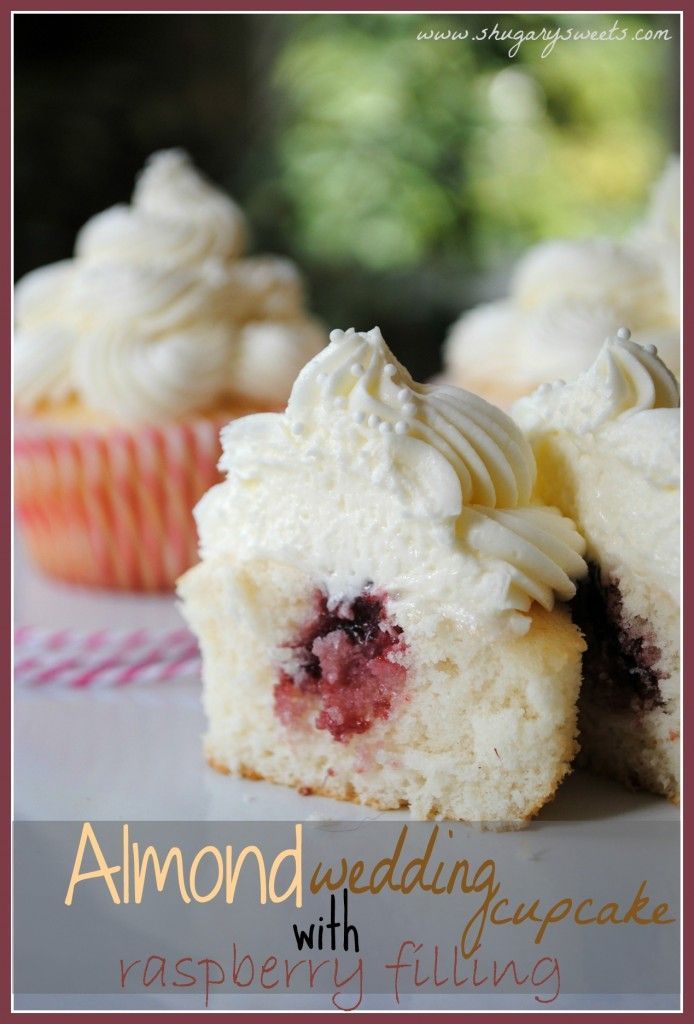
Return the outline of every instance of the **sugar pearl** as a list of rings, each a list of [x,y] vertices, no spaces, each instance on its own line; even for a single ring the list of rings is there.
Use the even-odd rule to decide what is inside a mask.
[[[368,418],[368,425],[373,428],[378,426],[380,423],[380,418],[375,414],[371,414]]]
[[[384,368],[384,372],[385,376],[391,378],[395,376],[396,372],[396,367],[392,364],[386,364]]]
[[[631,332],[628,328],[624,327],[620,327],[616,333],[617,338],[621,340],[629,340],[631,336]]]
[[[656,345],[652,344],[648,344],[644,346],[646,352],[653,355],[657,355],[658,351]]]
[[[299,422],[295,422],[292,426],[292,430],[293,434],[298,435],[302,434],[304,430],[304,424]]]
[[[406,402],[402,407],[402,412],[407,416],[413,416],[416,411],[416,406],[411,402]]]
[[[394,428],[396,434],[402,435],[407,433],[408,428],[408,424],[404,421],[397,421]]]
[[[365,420],[365,415],[363,411],[357,410],[353,415],[353,419],[355,423],[359,424],[363,424]]]
[[[382,422],[379,427],[380,432],[383,434],[387,434],[391,432],[391,424],[387,422]]]
[[[357,378],[361,377],[364,371],[364,369],[362,365],[358,363],[355,363],[351,365],[350,371],[353,376]]]

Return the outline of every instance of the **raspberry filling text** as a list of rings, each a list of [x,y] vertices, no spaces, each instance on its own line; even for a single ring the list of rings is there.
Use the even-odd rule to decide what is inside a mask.
[[[316,709],[314,724],[316,728],[329,731],[334,740],[345,742],[353,735],[364,733],[378,720],[388,719],[394,699],[404,686],[407,669],[394,658],[406,651],[402,630],[387,613],[385,595],[368,589],[352,600],[346,600],[331,608],[326,594],[321,590],[315,591],[314,614],[296,639],[285,645],[294,652],[291,669],[283,668],[274,690],[275,712],[284,724],[289,725],[301,719],[307,710]]]

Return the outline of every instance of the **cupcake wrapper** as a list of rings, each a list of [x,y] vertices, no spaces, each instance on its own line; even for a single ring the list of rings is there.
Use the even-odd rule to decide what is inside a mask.
[[[216,466],[220,455],[219,431],[227,419],[193,419],[161,427],[151,425],[137,430],[85,431],[78,433],[20,433],[15,440],[15,498],[18,520],[30,554],[44,571],[74,583],[111,588],[150,591],[171,590],[178,576],[197,561],[197,537],[192,509],[204,492],[221,478]]]

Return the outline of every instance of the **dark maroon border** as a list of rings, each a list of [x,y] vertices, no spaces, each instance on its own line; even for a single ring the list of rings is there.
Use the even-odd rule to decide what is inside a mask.
[[[6,540],[4,547],[7,585],[0,594],[0,609],[8,667],[6,712],[0,719],[0,744],[7,753],[1,794],[7,810],[0,852],[3,904],[8,909],[5,925],[0,932],[0,954],[4,967],[0,989],[0,1019],[11,1015],[11,980],[10,967],[11,931],[9,910],[11,898],[10,860],[11,838],[11,709],[10,705],[11,681],[9,658],[12,642],[10,582],[11,548],[11,515],[9,482],[11,478],[11,409],[10,316],[12,287],[10,246],[11,214],[11,118],[11,13],[38,10],[42,12],[80,11],[91,12],[192,11],[192,5],[175,0],[153,0],[149,3],[89,3],[79,0],[69,3],[42,2],[6,4],[0,0],[0,50],[5,69],[1,82],[0,126],[7,158],[2,162],[1,180],[4,196],[0,216],[0,226],[7,241],[2,261],[5,274],[6,342],[0,365],[0,377],[4,396],[3,415],[2,478],[6,480],[7,500],[2,503],[0,527]],[[282,12],[346,10],[355,12],[382,11],[426,13],[425,4],[387,0],[370,4],[348,0],[342,3],[311,0],[291,5],[284,0],[233,5],[217,0],[208,0],[199,5],[202,10],[226,12],[272,10]],[[668,12],[682,14],[683,93],[682,98],[683,122],[682,154],[684,186],[690,182],[689,161],[692,151],[692,132],[686,130],[687,99],[694,84],[694,55],[684,10],[674,11],[668,6],[636,2],[629,4],[581,5],[580,13]],[[683,487],[684,503],[684,653],[689,653],[688,635],[694,619],[687,614],[690,570],[694,573],[694,556],[686,539],[687,511],[690,505],[690,457],[685,442]],[[124,1014],[119,1011],[50,1014],[30,1013],[30,1019],[89,1021],[118,1015],[128,1022],[148,1021],[153,1013],[141,1012]],[[338,1013],[279,1013],[269,1008],[258,1013],[227,1013],[236,1021],[250,1021],[267,1015],[316,1023],[334,1019]],[[693,244],[688,233],[693,221],[684,202],[684,267],[683,280],[684,310],[683,333],[689,307],[688,292]],[[527,3],[495,4],[492,13],[532,11],[545,14],[564,9],[559,5],[550,6]],[[694,904],[685,874],[683,882],[684,948],[688,950]],[[427,1014],[423,1011],[412,1013],[357,1013],[360,1020],[368,1022],[385,1020],[397,1022]],[[436,11],[470,13],[492,5],[465,5],[449,0],[436,0],[430,7]],[[683,977],[683,1015],[686,1019],[691,1012],[694,981],[685,961]],[[568,1022],[584,1018],[587,1014],[545,1011],[541,1014],[523,1013],[520,1019],[554,1016]],[[211,1018],[203,1012],[158,1012],[159,1019],[169,1016],[198,1021]],[[692,847],[689,817],[683,814],[684,849],[688,852]],[[682,364],[683,391],[690,385],[686,352]],[[688,438],[689,408],[683,404],[683,438]],[[440,1014],[447,1019],[468,1018],[473,1011]],[[492,1012],[494,1019],[514,1019],[518,1012]],[[694,714],[688,714],[685,701],[683,735]],[[660,1013],[639,1014],[639,1021],[664,1016]],[[614,1014],[590,1013],[589,1020],[596,1021]],[[565,4],[566,10],[573,10],[580,5]]]

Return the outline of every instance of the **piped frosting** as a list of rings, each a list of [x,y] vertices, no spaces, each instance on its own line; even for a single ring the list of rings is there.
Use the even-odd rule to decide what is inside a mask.
[[[280,550],[302,561],[311,557],[342,578],[361,571],[364,581],[379,563],[385,576],[397,581],[390,590],[405,596],[415,587],[429,587],[441,603],[464,604],[471,619],[490,614],[510,618],[519,631],[526,629],[532,600],[550,609],[556,597],[568,600],[575,591],[573,580],[583,574],[583,542],[572,523],[556,511],[533,503],[535,462],[526,438],[509,417],[477,396],[451,386],[420,385],[398,362],[376,328],[366,333],[333,331],[329,346],[308,363],[297,378],[285,414],[256,415],[232,422],[223,432],[224,454],[221,463],[228,480],[205,496],[197,510],[203,557],[239,550],[246,556]],[[339,535],[343,524],[348,538]]]
[[[366,437],[377,432],[382,436],[395,435],[393,443],[405,451],[412,440],[426,444],[449,464],[457,477],[462,504],[500,505],[515,506],[529,501],[533,483],[534,467],[528,444],[510,419],[488,403],[474,395],[450,386],[428,386],[415,383],[408,372],[387,349],[378,328],[366,334],[335,331],[330,334],[331,345],[307,366],[295,384],[288,407],[288,417],[294,429],[303,430],[304,425],[319,422],[326,412],[335,409],[347,415]]]
[[[655,345],[641,346],[630,340],[630,331],[622,327],[615,337],[606,341],[592,366],[583,374],[569,383],[561,381],[543,385],[532,395],[515,403],[513,415],[531,435],[536,430],[556,429],[567,430],[578,435],[596,432],[609,423],[614,423],[648,410],[679,409],[679,389],[675,378],[658,356]]]
[[[264,405],[282,405],[300,368],[326,342],[322,327],[306,314],[301,279],[291,261],[269,256],[240,259],[246,235],[245,218],[235,203],[198,173],[185,153],[174,150],[153,155],[138,179],[130,205],[120,204],[92,218],[78,234],[74,259],[35,270],[18,283],[15,298],[16,326],[14,350],[16,403],[23,411],[76,397],[86,406],[119,419],[140,421],[169,419],[205,410],[227,399],[240,399]]]

